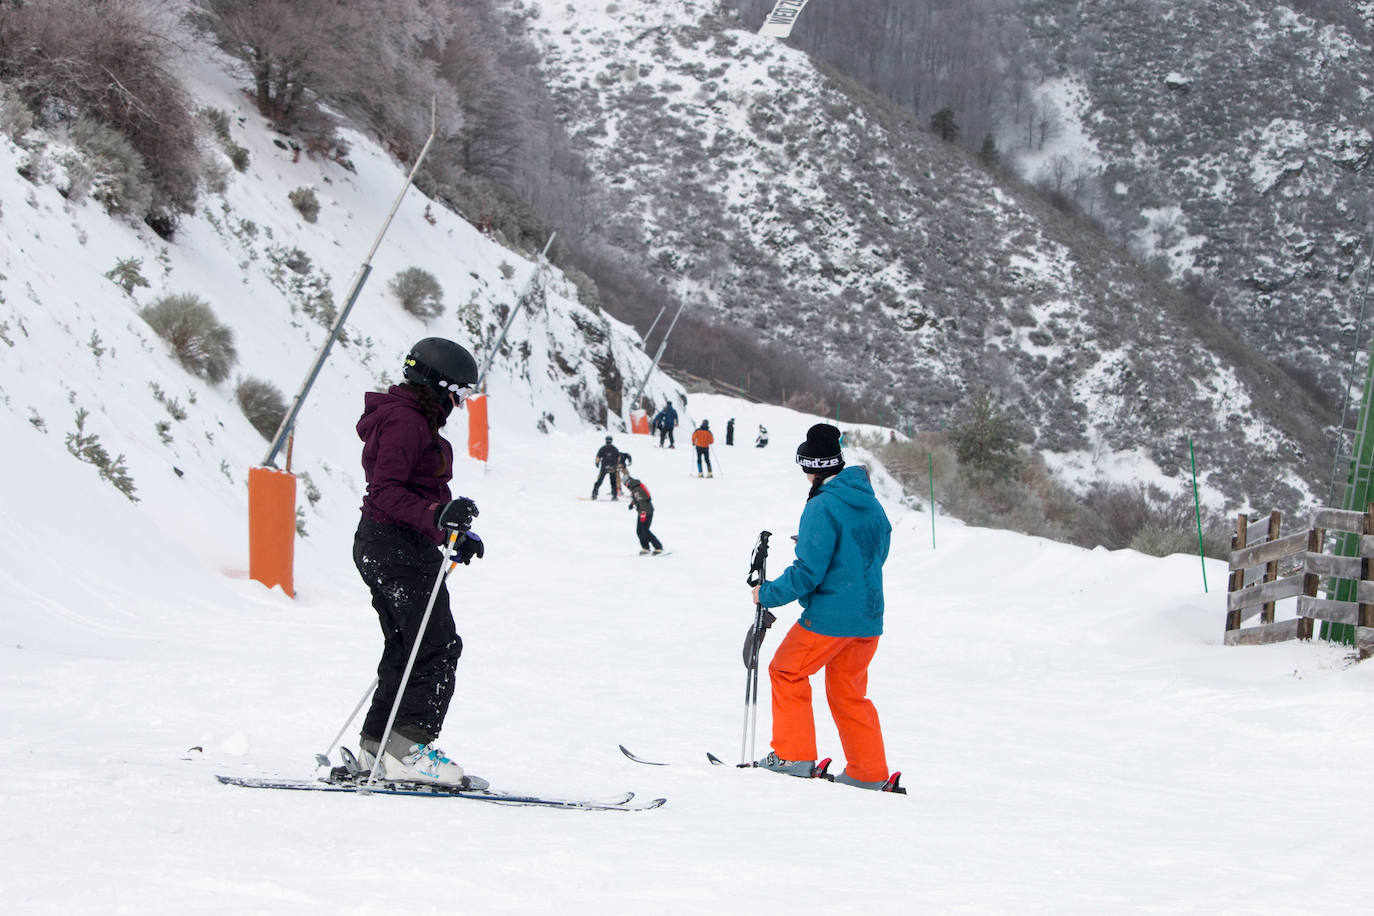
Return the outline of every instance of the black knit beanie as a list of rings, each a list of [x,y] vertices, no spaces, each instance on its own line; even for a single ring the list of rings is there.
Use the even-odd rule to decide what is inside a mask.
[[[841,431],[833,425],[821,423],[814,425],[808,430],[806,441],[797,446],[796,461],[806,472],[828,477],[838,473],[844,468],[844,461],[840,447]]]

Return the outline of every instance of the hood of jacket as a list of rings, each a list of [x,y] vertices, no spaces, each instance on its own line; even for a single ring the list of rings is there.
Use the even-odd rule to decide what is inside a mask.
[[[869,505],[876,497],[866,469],[861,466],[855,465],[846,467],[837,474],[825,480],[817,496],[829,495],[835,498],[852,508],[860,508]]]

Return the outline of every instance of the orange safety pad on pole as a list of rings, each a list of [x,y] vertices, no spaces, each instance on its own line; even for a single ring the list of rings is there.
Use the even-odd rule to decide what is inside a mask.
[[[296,532],[296,477],[293,473],[265,467],[251,467],[248,482],[249,492],[250,578],[270,588],[279,585],[287,596],[294,597],[293,577],[294,543]]]
[[[634,411],[631,414],[631,432],[636,434],[650,435],[649,420],[646,412]]]
[[[485,462],[488,458],[488,412],[487,397],[484,393],[469,396],[465,405],[468,412],[469,428],[469,437],[468,450],[471,457]]]

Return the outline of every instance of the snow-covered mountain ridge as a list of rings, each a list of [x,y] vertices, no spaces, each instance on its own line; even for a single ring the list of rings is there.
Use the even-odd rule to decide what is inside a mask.
[[[988,385],[1020,416],[1035,447],[1080,480],[1103,472],[1110,458],[1130,455],[1181,483],[1187,472],[1189,438],[1195,440],[1205,478],[1231,505],[1296,506],[1325,495],[1330,469],[1329,412],[1208,310],[1034,192],[994,178],[963,150],[941,142],[911,119],[786,45],[760,36],[713,0],[628,1],[595,8],[570,4],[507,4],[540,49],[544,71],[576,146],[602,175],[629,237],[644,237],[654,275],[695,305],[815,356],[831,377],[890,410],[892,423],[927,428],[945,425],[969,390]]]

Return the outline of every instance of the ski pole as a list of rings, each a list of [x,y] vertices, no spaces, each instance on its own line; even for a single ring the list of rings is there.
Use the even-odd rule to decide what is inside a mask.
[[[353,709],[350,715],[333,739],[324,753],[316,755],[317,764],[322,767],[327,767],[331,766],[330,756],[344,734],[353,722],[361,708],[367,700],[375,691],[379,683],[379,677],[374,677],[367,689]]]
[[[441,565],[414,640],[378,749],[377,762],[373,765],[366,783],[360,787],[360,791],[366,791],[375,783],[379,766],[388,744],[405,690],[426,628],[439,592],[453,564],[444,561]],[[461,541],[466,539],[467,532],[450,531],[446,541],[444,553],[446,560]]]
[[[765,622],[765,615],[773,617],[756,601],[754,621],[749,632],[744,659],[747,670],[744,725],[741,752],[741,766],[746,766],[754,760],[753,753],[756,742],[756,722],[758,687],[758,657],[764,634],[772,621]],[[761,531],[755,546],[746,583],[751,586],[758,586],[766,580],[766,561],[771,531]]]
[[[343,736],[355,719],[357,715],[370,696],[374,694],[379,682],[379,678],[375,676],[368,687],[327,748],[326,752],[317,754],[316,759],[318,765],[322,767],[331,766],[331,753],[339,744]],[[445,574],[445,579],[454,568],[458,564],[450,563]]]

